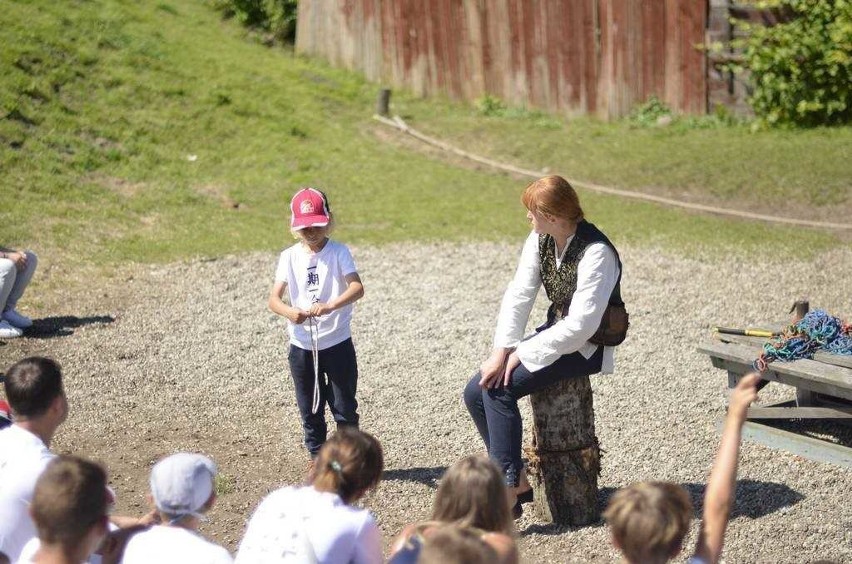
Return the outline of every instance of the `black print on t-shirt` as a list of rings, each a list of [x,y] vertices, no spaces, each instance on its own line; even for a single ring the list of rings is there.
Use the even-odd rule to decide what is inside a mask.
[[[312,266],[307,268],[307,283],[306,288],[311,298],[311,302],[314,303],[319,301],[318,295],[319,291],[319,277],[316,266]]]

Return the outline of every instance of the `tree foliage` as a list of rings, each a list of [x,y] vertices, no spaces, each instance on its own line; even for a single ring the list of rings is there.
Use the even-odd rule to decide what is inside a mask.
[[[757,116],[769,125],[784,124],[807,126],[827,125],[848,123],[852,115],[852,20],[852,0],[773,0],[756,4],[762,8],[774,7],[788,10],[792,16],[789,21],[771,26],[766,26],[743,22],[736,23],[749,34],[739,42],[744,54],[744,67],[750,71],[753,90],[750,102]]]
[[[213,6],[227,18],[233,17],[248,27],[261,30],[270,34],[276,41],[292,43],[295,37],[298,0],[213,0]]]

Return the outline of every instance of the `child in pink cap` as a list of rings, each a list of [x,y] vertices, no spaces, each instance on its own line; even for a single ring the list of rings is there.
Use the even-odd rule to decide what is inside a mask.
[[[359,419],[355,396],[358,376],[356,356],[351,336],[350,324],[354,302],[363,296],[364,289],[347,245],[328,239],[333,220],[326,194],[314,188],[303,188],[294,195],[290,205],[291,211],[290,230],[299,241],[281,253],[268,303],[270,310],[287,318],[290,347],[288,359],[304,430],[304,442],[313,460],[328,436],[323,407],[327,402],[338,428],[348,426],[357,427]]]

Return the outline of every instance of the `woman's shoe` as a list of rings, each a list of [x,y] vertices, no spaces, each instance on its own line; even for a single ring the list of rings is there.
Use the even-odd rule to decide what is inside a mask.
[[[513,518],[516,520],[520,518],[523,513],[523,509],[522,504],[527,503],[531,503],[534,498],[532,488],[517,495],[517,499],[515,504],[512,509]]]

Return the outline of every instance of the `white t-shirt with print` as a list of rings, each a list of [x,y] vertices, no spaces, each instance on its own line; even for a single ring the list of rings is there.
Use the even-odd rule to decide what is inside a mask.
[[[231,564],[234,560],[226,549],[205,539],[198,533],[180,527],[157,525],[132,536],[125,548],[121,564],[183,564],[187,563],[200,564]]]
[[[37,537],[35,526],[29,514],[29,509],[37,480],[54,455],[39,437],[17,425],[13,425],[0,431],[0,551],[8,556],[11,562],[15,562],[26,544],[33,538]]]
[[[343,244],[329,239],[323,248],[317,253],[311,252],[304,244],[298,243],[283,251],[280,256],[275,277],[275,282],[286,282],[291,306],[307,311],[315,302],[326,303],[344,292],[348,288],[344,277],[357,272],[354,261],[348,248]],[[350,323],[354,304],[349,304],[314,320],[316,324],[318,349],[323,350],[340,343],[351,337]],[[310,328],[311,319],[302,324],[287,323],[291,344],[306,350],[312,350]]]
[[[369,511],[346,505],[337,494],[316,491],[312,486],[286,487],[273,492],[263,500],[251,518],[235,559],[235,564],[275,564],[308,563],[314,562],[324,564],[379,564],[383,561],[381,535],[374,518]]]

